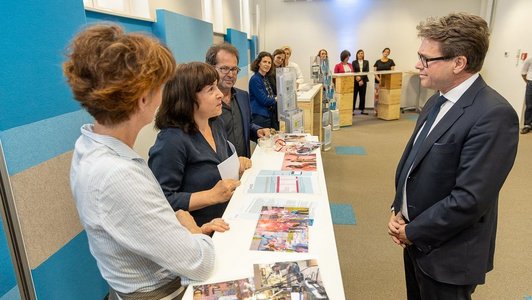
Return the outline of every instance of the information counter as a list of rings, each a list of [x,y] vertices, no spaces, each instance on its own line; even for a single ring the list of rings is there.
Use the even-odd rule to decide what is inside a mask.
[[[322,89],[322,84],[315,84],[310,90],[306,91],[298,92],[297,97],[298,107],[303,110],[304,115],[303,120],[305,133],[308,133],[315,136],[318,136],[320,141],[323,141],[322,118],[322,100],[323,96]]]
[[[316,179],[313,184],[313,193],[270,193],[266,194],[248,193],[249,184],[254,182],[257,175],[261,170],[281,170],[285,153],[272,150],[265,150],[257,147],[252,156],[253,167],[246,171],[241,179],[241,184],[236,190],[228,205],[223,217],[230,225],[230,230],[224,233],[215,233],[213,237],[216,254],[215,268],[212,275],[204,284],[254,277],[254,264],[267,264],[277,262],[299,261],[313,259],[317,260],[320,276],[329,299],[336,300],[341,300],[345,298],[335,238],[333,228],[321,155],[319,149],[315,150],[317,171],[313,175]],[[308,227],[308,253],[263,251],[249,250],[257,224],[258,216],[254,218],[246,216],[245,210],[256,197],[277,200],[281,202],[287,201],[305,201],[313,204],[309,215],[313,215],[314,220],[312,225]],[[183,299],[189,300],[193,299],[193,287],[189,286]]]
[[[392,120],[399,119],[400,113],[400,106],[402,90],[402,83],[403,71],[391,70],[389,71],[379,71],[348,73],[338,73],[332,74],[338,88],[336,89],[340,91],[338,99],[339,101],[338,105],[340,112],[340,125],[345,126],[352,125],[353,98],[354,76],[370,75],[366,97],[373,94],[369,83],[373,82],[375,73],[381,75],[381,82],[379,92],[378,112],[378,117],[385,120]]]

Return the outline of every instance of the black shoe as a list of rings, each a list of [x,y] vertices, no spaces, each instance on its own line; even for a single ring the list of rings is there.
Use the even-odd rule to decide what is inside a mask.
[[[526,134],[530,132],[531,131],[531,127],[526,126],[528,127],[523,127],[520,132],[522,134]]]
[[[363,111],[361,111],[361,114],[363,115],[367,115],[369,114]]]

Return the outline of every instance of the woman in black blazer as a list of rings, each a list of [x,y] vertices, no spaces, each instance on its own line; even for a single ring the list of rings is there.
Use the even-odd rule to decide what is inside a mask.
[[[353,116],[355,113],[355,109],[357,94],[359,95],[359,109],[364,116],[368,113],[364,112],[365,106],[365,100],[368,78],[365,74],[361,76],[355,76],[354,86],[353,107]],[[359,49],[356,54],[356,60],[352,61],[352,66],[355,72],[369,72],[369,62],[366,60],[364,60],[364,51],[361,49]]]

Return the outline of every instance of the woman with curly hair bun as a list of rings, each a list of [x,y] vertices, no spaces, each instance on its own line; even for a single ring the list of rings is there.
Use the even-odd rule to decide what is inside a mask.
[[[102,276],[110,286],[109,299],[160,299],[164,297],[180,299],[189,280],[206,280],[214,268],[214,248],[211,238],[203,233],[228,229],[227,224],[221,220],[217,220],[209,225],[198,227],[189,213],[181,210],[176,213],[167,202],[162,190],[146,163],[132,148],[140,130],[152,121],[155,113],[160,104],[165,83],[175,74],[176,64],[170,51],[153,37],[137,33],[126,33],[118,25],[94,25],[87,28],[74,37],[67,51],[67,59],[63,65],[63,71],[75,98],[94,119],[94,124],[83,125],[73,153],[70,177],[71,188],[81,222],[87,234],[91,252],[95,259]]]

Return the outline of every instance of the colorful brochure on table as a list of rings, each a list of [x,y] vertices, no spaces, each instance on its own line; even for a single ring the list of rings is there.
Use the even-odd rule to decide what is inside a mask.
[[[302,199],[289,199],[277,198],[255,197],[250,197],[249,201],[246,201],[238,211],[238,212],[231,216],[228,216],[228,218],[238,218],[256,220],[260,215],[262,211],[262,206],[291,207],[301,207],[308,208],[309,212],[309,225],[312,226],[312,223],[315,218],[315,215],[317,211],[318,202],[314,200]]]
[[[259,217],[254,235],[251,243],[250,250],[284,252],[293,252],[308,253],[308,247],[309,208],[304,207],[278,207],[264,206]]]
[[[316,154],[297,154],[285,153],[283,161],[282,170],[287,171],[295,171],[293,170],[302,171],[317,171]]]
[[[255,290],[253,278],[242,279],[208,284],[201,285],[197,285],[193,287],[193,300],[226,300],[255,299],[254,294]]]
[[[301,261],[278,262],[267,264],[254,264],[255,295],[256,299],[286,300],[315,299],[329,299],[322,282],[318,266],[317,260],[305,260]]]
[[[318,192],[312,187],[317,185],[316,172],[290,171],[261,170],[255,178],[255,181],[249,187],[249,193],[308,193],[310,194]]]

